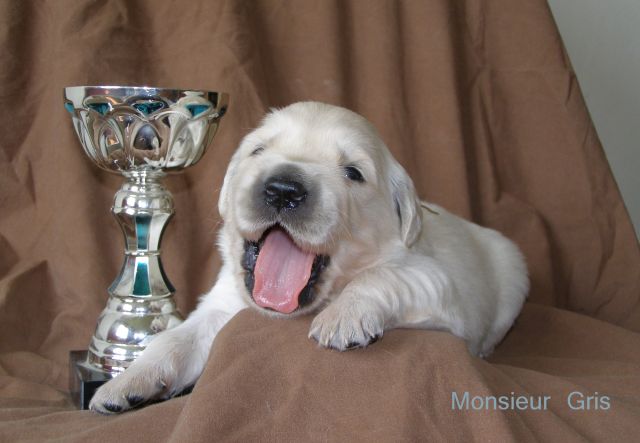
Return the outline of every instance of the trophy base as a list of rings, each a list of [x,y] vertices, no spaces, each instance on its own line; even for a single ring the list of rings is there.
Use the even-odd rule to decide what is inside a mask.
[[[89,403],[95,392],[101,385],[113,378],[113,374],[98,369],[87,363],[87,359],[88,351],[70,351],[69,356],[69,385],[71,397],[74,403],[78,409],[85,410],[89,408]]]

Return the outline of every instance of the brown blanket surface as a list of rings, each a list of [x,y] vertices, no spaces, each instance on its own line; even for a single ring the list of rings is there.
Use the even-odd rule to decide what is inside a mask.
[[[546,3],[532,0],[308,1],[91,1],[61,0],[53,1],[0,1],[0,375],[0,440],[139,441],[279,440],[410,441],[430,438],[438,440],[635,440],[640,432],[640,250]],[[342,353],[323,350],[306,338],[310,318],[278,322],[246,310],[230,323],[215,342],[206,371],[190,395],[111,418],[73,410],[66,391],[68,350],[85,348],[122,258],[121,236],[108,208],[121,179],[96,170],[84,157],[61,101],[64,85],[119,83],[201,88],[230,92],[231,104],[212,147],[197,167],[166,181],[175,198],[177,214],[165,237],[163,259],[183,313],[192,310],[199,295],[212,285],[220,261],[213,245],[218,217],[215,205],[226,164],[242,135],[253,127],[267,108],[310,99],[346,106],[368,117],[413,178],[420,195],[478,223],[498,229],[518,243],[528,259],[532,288],[528,304],[506,340],[487,361],[469,357],[461,341],[443,332],[394,330],[368,349]],[[550,396],[546,411],[452,410],[452,395]],[[592,397],[589,410],[572,410],[566,399],[573,392]]]

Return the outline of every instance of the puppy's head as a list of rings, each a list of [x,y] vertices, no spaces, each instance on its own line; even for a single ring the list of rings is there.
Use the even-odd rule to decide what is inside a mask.
[[[223,252],[241,281],[240,285],[254,304],[267,311],[286,315],[308,313],[340,293],[352,278],[366,268],[382,262],[399,247],[411,247],[421,231],[421,212],[413,184],[402,167],[394,160],[372,126],[362,117],[344,108],[304,101],[269,113],[259,127],[245,137],[230,162],[220,194],[219,211],[225,222],[221,239]]]

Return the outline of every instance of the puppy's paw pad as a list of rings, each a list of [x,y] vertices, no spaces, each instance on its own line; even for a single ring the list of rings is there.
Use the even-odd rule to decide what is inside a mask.
[[[102,400],[94,396],[89,405],[89,409],[95,412],[105,415],[117,414],[129,409],[129,405],[123,401],[109,400]]]
[[[135,407],[145,402],[146,400],[143,396],[135,394],[128,394],[127,396],[126,394],[126,399],[129,404],[131,407]]]
[[[114,413],[118,413],[122,411],[123,410],[123,406],[114,403],[108,402],[103,404],[103,407],[106,411]]]
[[[341,351],[350,350],[358,348],[363,348],[368,346],[378,341],[380,337],[380,335],[369,336],[365,334],[363,340],[359,341],[349,341],[343,346],[338,341],[337,346],[335,343],[331,343],[326,347],[336,350]]]
[[[376,342],[380,339],[380,335],[376,334],[377,335],[369,336],[365,336],[365,341],[363,342],[348,342],[345,349],[348,350],[357,348],[361,347],[365,347],[370,345]]]

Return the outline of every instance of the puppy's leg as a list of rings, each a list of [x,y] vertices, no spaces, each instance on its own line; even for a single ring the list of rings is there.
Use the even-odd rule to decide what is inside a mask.
[[[198,306],[182,324],[158,335],[149,345],[138,359],[125,371],[99,388],[90,402],[90,409],[105,414],[121,412],[153,399],[166,399],[181,392],[195,382],[202,372],[206,363],[211,345],[217,333],[238,311],[247,306],[235,289],[230,272],[223,269],[215,286],[202,300]]]
[[[340,295],[315,317],[310,328],[309,337],[313,338],[322,346],[342,351],[357,347],[363,347],[377,340],[387,330],[398,327],[441,328],[461,333],[453,322],[449,321],[453,309],[442,302],[455,298],[455,289],[437,263],[428,257],[411,256],[401,263],[390,263],[364,271],[349,283]]]

